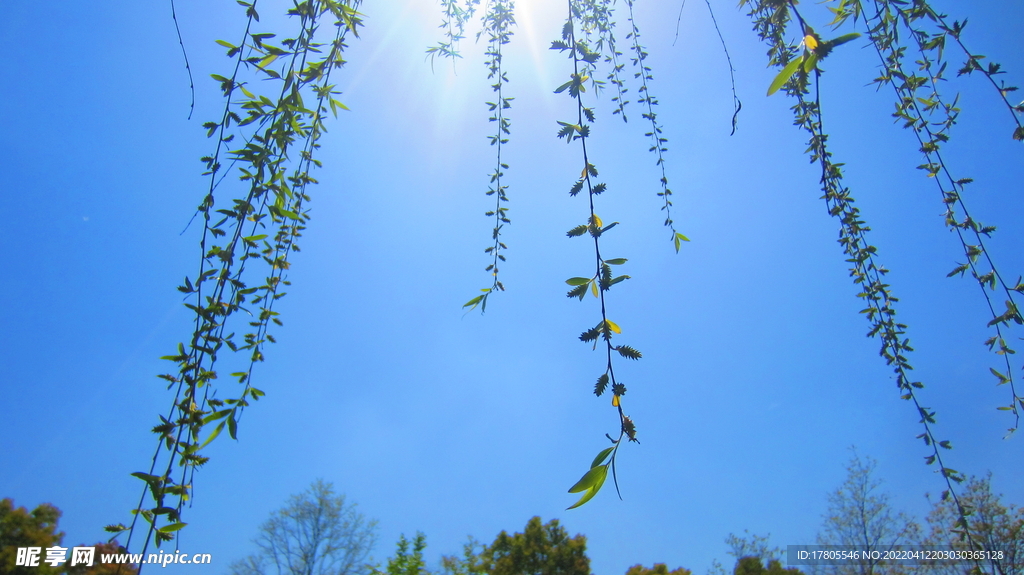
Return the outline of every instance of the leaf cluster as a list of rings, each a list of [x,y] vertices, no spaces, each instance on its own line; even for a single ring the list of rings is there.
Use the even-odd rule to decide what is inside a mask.
[[[159,375],[175,393],[171,409],[153,429],[159,446],[149,469],[131,474],[145,483],[144,494],[151,502],[135,509],[131,526],[110,525],[111,532],[129,531],[129,544],[140,517],[149,529],[142,552],[151,540],[158,546],[187,525],[180,519],[191,492],[195,471],[209,460],[201,452],[225,430],[236,440],[242,410],[265,393],[251,385],[254,366],[264,360],[265,345],[276,341],[268,328],[283,324],[273,304],[286,295],[287,273],[307,220],[308,186],[317,182],[309,173],[321,164],[314,157],[327,113],[347,108],[335,98],[330,73],[344,64],[345,37],[356,34],[361,22],[357,1],[320,0],[295,2],[288,12],[298,26],[296,36],[276,42],[276,34],[251,30],[260,19],[254,3],[238,1],[245,9],[247,25],[241,42],[218,41],[235,65],[230,76],[212,74],[226,101],[220,119],[202,124],[209,137],[215,140],[213,153],[202,158],[209,186],[196,212],[202,223],[198,272],[177,287],[186,297],[185,307],[193,314],[195,328],[189,340],[178,344],[176,352],[161,358],[176,364],[176,371]],[[218,367],[226,358],[239,364],[229,375],[242,386],[240,394],[227,399],[217,398]],[[238,170],[238,194],[216,194],[225,178],[224,162]],[[317,34],[322,20],[333,20],[333,38],[323,43]],[[242,78],[261,79],[267,93],[255,94],[256,83]]]

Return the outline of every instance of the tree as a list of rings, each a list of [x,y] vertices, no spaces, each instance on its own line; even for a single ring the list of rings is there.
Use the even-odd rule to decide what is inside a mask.
[[[482,555],[487,547],[483,544],[471,536],[463,546],[462,556],[460,557],[445,555],[441,557],[441,571],[446,575],[483,575],[487,573],[482,560]]]
[[[755,534],[751,534],[748,530],[744,530],[744,536],[739,536],[730,532],[725,541],[730,548],[729,554],[734,557],[738,565],[740,560],[746,557],[754,557],[765,565],[769,565],[772,561],[779,561],[782,557],[781,548],[769,546],[770,534],[762,536]]]
[[[441,564],[445,574],[455,575],[485,574],[492,575],[590,575],[589,560],[586,554],[586,537],[580,534],[571,538],[556,518],[543,525],[539,516],[535,516],[528,521],[524,532],[510,535],[503,530],[490,545],[484,546],[478,551],[476,542],[472,539],[464,548],[463,558],[444,557]]]
[[[828,508],[816,541],[820,545],[834,545],[851,546],[861,551],[884,551],[900,544],[914,544],[920,539],[920,528],[916,522],[900,511],[894,511],[891,507],[888,494],[877,491],[882,482],[872,477],[877,464],[872,458],[863,459],[855,452],[847,468],[847,477],[843,484],[828,496]],[[862,563],[833,566],[815,566],[823,573],[834,575],[875,575],[905,573],[905,567],[897,565],[886,565],[875,558]]]
[[[66,547],[62,562],[55,566],[46,562],[46,548],[61,547],[65,533],[57,530],[62,511],[46,502],[30,512],[25,507],[15,508],[10,498],[5,498],[0,503],[0,575],[48,575],[62,573],[69,575],[136,575],[139,570],[138,566],[103,562],[103,554],[126,553],[125,549],[114,542],[100,542],[89,546],[81,545],[76,546],[94,548],[92,565],[79,564],[71,565],[72,549]],[[17,565],[18,550],[36,546],[40,549],[36,566]]]
[[[419,531],[412,542],[412,551],[409,550],[410,542],[403,534],[398,541],[395,555],[388,559],[386,571],[380,571],[377,567],[372,570],[373,575],[429,575],[422,555],[426,545],[425,535]]]
[[[633,566],[628,569],[626,575],[691,575],[691,570],[680,567],[674,570],[669,571],[666,565],[662,563],[657,563],[651,568],[647,568],[639,564]]]
[[[61,572],[61,566],[55,567],[45,562],[47,548],[61,545],[65,533],[56,530],[61,511],[51,504],[43,503],[30,512],[24,507],[15,508],[13,500],[8,497],[0,501],[0,575],[49,575]],[[19,548],[38,547],[41,551],[36,566],[17,565],[17,556]]]
[[[733,570],[733,575],[804,575],[797,568],[783,568],[782,563],[783,551],[778,547],[769,547],[770,534],[762,536],[745,531],[742,537],[730,532],[725,541],[730,548],[729,553],[736,560]],[[726,571],[724,567],[718,560],[714,560],[708,571],[708,575],[725,575]]]
[[[767,566],[761,558],[754,556],[746,556],[739,559],[734,570],[734,575],[804,575],[801,571],[795,568],[783,568],[781,562],[775,559],[767,561]]]
[[[303,493],[292,496],[287,506],[275,512],[260,528],[260,533],[254,541],[258,548],[257,552],[231,565],[230,572],[234,575],[265,575],[273,573],[280,575],[360,575],[368,572],[365,562],[376,541],[376,520],[368,520],[356,510],[356,504],[347,504],[344,495],[335,495],[332,484],[318,479]]]
[[[1021,575],[1024,571],[1024,508],[1012,504],[1004,505],[1000,496],[991,492],[991,474],[981,478],[973,477],[967,482],[961,497],[963,505],[970,510],[967,520],[971,531],[979,548],[1003,553],[1003,559],[995,558],[989,561],[983,561],[978,565],[965,563],[937,562],[929,566],[929,571],[938,575],[961,575],[979,566],[991,575]],[[958,513],[951,501],[939,499],[935,501],[926,521],[931,529],[921,543],[928,545],[951,546],[956,549],[969,549],[968,543],[961,538],[962,529],[958,527]]]

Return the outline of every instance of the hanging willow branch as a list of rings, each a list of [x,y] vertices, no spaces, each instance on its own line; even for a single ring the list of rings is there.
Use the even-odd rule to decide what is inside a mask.
[[[965,188],[973,179],[963,177],[955,178],[942,154],[942,148],[950,138],[950,133],[960,111],[956,106],[957,97],[950,103],[945,102],[938,87],[948,63],[943,59],[942,48],[945,44],[946,31],[935,36],[918,25],[919,20],[938,20],[938,16],[927,6],[916,6],[910,9],[889,0],[875,0],[873,13],[867,12],[864,17],[869,37],[881,63],[882,75],[874,82],[892,86],[896,95],[896,111],[893,115],[914,133],[926,162],[919,166],[937,185],[945,211],[945,226],[956,232],[965,260],[952,270],[947,276],[963,275],[969,270],[977,282],[989,312],[988,324],[996,333],[984,343],[1001,358],[999,369],[989,368],[1000,385],[1008,385],[1011,397],[1009,404],[998,408],[1014,413],[1014,425],[1008,430],[1011,434],[1019,427],[1020,415],[1019,407],[1024,409],[1024,398],[1018,396],[1011,357],[1017,352],[1007,344],[1010,325],[1024,323],[1017,304],[1015,294],[1024,292],[1024,284],[1019,280],[1013,287],[1005,281],[986,245],[986,240],[997,230],[995,226],[983,224],[971,216],[964,196]],[[899,43],[900,25],[908,31],[916,44],[918,56],[914,64],[922,73],[908,72],[905,65],[906,51]],[[999,311],[990,291],[998,289],[1005,295],[1004,309]],[[861,10],[839,13],[833,23],[839,25],[852,15],[855,21]]]
[[[203,124],[209,136],[217,138],[212,155],[202,158],[210,184],[198,211],[203,221],[199,268],[193,278],[186,277],[178,290],[188,295],[186,306],[194,316],[194,329],[188,343],[180,343],[175,354],[161,358],[177,364],[177,372],[160,375],[175,391],[172,406],[153,431],[159,436],[149,470],[131,474],[146,483],[131,525],[109,525],[108,532],[129,532],[128,547],[144,519],[146,531],[142,554],[152,540],[158,547],[186,525],[181,516],[192,491],[195,471],[210,459],[199,453],[225,429],[235,439],[242,410],[265,393],[252,386],[252,371],[264,358],[265,345],[275,341],[269,324],[282,325],[273,304],[284,295],[290,261],[307,222],[308,185],[317,183],[309,172],[321,163],[313,157],[325,130],[324,119],[328,110],[345,109],[329,81],[331,72],[344,64],[345,39],[361,25],[358,1],[312,0],[296,3],[287,13],[299,22],[299,34],[273,45],[269,41],[275,34],[251,32],[259,17],[255,2],[238,2],[246,9],[246,29],[238,45],[218,39],[235,65],[231,76],[211,75],[219,84],[226,103],[220,120]],[[218,201],[215,197],[224,155],[236,165],[244,189],[239,197]],[[217,397],[220,364],[233,358],[238,366],[230,376],[241,385],[241,392],[228,400]],[[254,94],[242,79],[244,70],[279,91],[271,97]],[[315,40],[322,18],[334,18],[333,39],[326,43]],[[205,426],[217,422],[210,432]]]
[[[937,13],[927,6],[928,15],[938,21],[943,32],[953,38],[967,57],[963,67],[958,71],[958,75],[972,74],[977,71],[986,78],[998,94],[1001,100],[1007,108],[1015,125],[1012,135],[1013,140],[1024,141],[1024,126],[1021,121],[1021,116],[1024,112],[1024,100],[1014,106],[1009,100],[1009,94],[1018,91],[1018,86],[1008,86],[1003,82],[996,82],[995,76],[1005,73],[1000,64],[993,62],[983,65],[982,61],[986,56],[972,53],[964,44],[961,39],[962,33],[967,24],[967,20],[948,23],[945,16]]]
[[[808,150],[812,163],[818,163],[821,169],[821,184],[829,214],[840,220],[840,241],[851,265],[850,275],[861,290],[857,297],[865,300],[868,307],[861,311],[872,324],[868,336],[881,338],[880,354],[893,369],[902,398],[913,403],[924,430],[919,436],[930,450],[925,463],[937,465],[947,487],[942,496],[943,500],[951,498],[960,516],[956,525],[972,548],[977,548],[966,518],[969,513],[957,496],[954,485],[964,480],[964,474],[945,465],[940,449],[951,449],[950,441],[937,439],[934,430],[936,412],[920,403],[917,392],[925,386],[909,377],[912,368],[907,355],[913,350],[906,335],[907,326],[895,320],[897,299],[883,279],[888,270],[877,263],[877,248],[869,244],[866,234],[870,229],[863,220],[849,189],[843,185],[841,164],[833,162],[827,144],[829,136],[823,128],[820,94],[821,73],[818,65],[835,47],[853,39],[857,35],[849,35],[823,42],[801,16],[791,1],[782,3],[759,0],[746,0],[759,37],[769,45],[769,63],[783,68],[770,87],[769,94],[781,88],[798,101],[793,107],[796,124],[809,134]],[[802,31],[800,44],[790,44],[786,39],[786,28],[792,10]],[[812,77],[814,86],[814,99],[809,99]]]
[[[661,210],[665,212],[664,225],[671,230],[673,243],[677,254],[681,247],[681,242],[689,242],[688,238],[676,230],[671,213],[671,208],[673,204],[671,200],[672,192],[668,185],[668,180],[665,165],[664,154],[667,150],[667,139],[663,134],[662,126],[658,123],[654,106],[658,105],[658,101],[650,91],[648,82],[653,81],[652,68],[645,62],[649,55],[645,48],[640,43],[640,32],[634,16],[634,0],[627,0],[628,12],[628,18],[631,28],[627,38],[632,39],[632,48],[635,55],[632,59],[632,63],[637,70],[634,75],[641,83],[639,90],[640,97],[638,103],[647,107],[642,117],[650,122],[651,130],[644,135],[651,139],[651,146],[648,151],[655,153],[657,157],[656,164],[662,173],[660,179],[661,191],[657,193],[664,201]]]
[[[488,33],[487,61],[488,79],[495,81],[491,86],[496,96],[496,102],[485,102],[491,113],[489,120],[496,123],[495,135],[489,137],[490,144],[496,148],[496,165],[491,175],[487,196],[494,196],[495,208],[486,212],[486,216],[495,218],[492,233],[493,243],[484,251],[493,257],[485,271],[492,273],[493,282],[490,287],[482,289],[482,294],[473,298],[462,306],[471,310],[479,305],[482,313],[486,310],[487,300],[492,293],[506,289],[499,278],[499,263],[506,261],[503,251],[508,247],[501,240],[503,226],[511,223],[507,215],[508,209],[503,204],[509,201],[506,192],[508,186],[502,183],[503,172],[510,167],[502,160],[503,146],[509,142],[511,121],[506,115],[506,110],[510,109],[514,98],[505,96],[504,86],[509,82],[503,63],[502,47],[511,41],[511,27],[515,25],[514,12],[514,2],[507,0],[491,0],[483,17],[484,29],[478,36]]]
[[[609,438],[614,446],[602,450],[593,461],[591,467],[568,492],[573,493],[583,492],[583,496],[570,509],[580,506],[593,498],[603,485],[610,467],[618,491],[615,463],[617,452],[624,438],[637,442],[634,422],[623,413],[622,398],[627,390],[624,384],[616,378],[613,362],[614,352],[622,357],[637,360],[642,357],[641,352],[627,345],[613,345],[612,338],[622,332],[621,328],[608,318],[606,295],[613,285],[630,278],[628,275],[613,276],[612,267],[626,264],[626,258],[605,259],[601,252],[601,237],[619,223],[615,222],[606,225],[596,213],[595,202],[598,195],[606,191],[606,184],[595,182],[598,172],[588,153],[587,142],[595,116],[594,110],[583,105],[582,94],[586,92],[586,84],[594,72],[594,65],[600,58],[600,53],[592,50],[587,41],[576,37],[575,22],[579,21],[584,27],[588,21],[593,22],[596,3],[583,0],[569,0],[569,16],[563,28],[561,40],[552,42],[551,49],[568,52],[574,65],[569,81],[556,88],[555,93],[565,92],[576,101],[576,122],[558,122],[560,129],[557,136],[569,142],[579,141],[582,155],[583,167],[579,178],[570,189],[570,195],[575,196],[585,189],[589,203],[589,216],[586,222],[566,232],[569,237],[581,237],[589,234],[593,240],[595,251],[595,274],[590,277],[572,277],[565,282],[573,287],[566,295],[584,300],[588,292],[599,298],[601,320],[593,327],[583,332],[578,338],[584,342],[594,342],[594,350],[603,339],[606,358],[605,369],[595,385],[595,394],[600,397],[611,384],[612,404],[617,410],[620,427],[619,439]]]
[[[474,15],[479,0],[465,0],[461,2],[457,0],[440,0],[443,7],[443,18],[439,28],[444,30],[445,39],[439,42],[434,46],[427,48],[426,52],[430,58],[432,67],[434,58],[438,56],[452,58],[454,67],[454,59],[461,57],[458,47],[459,41],[464,39],[465,25]]]

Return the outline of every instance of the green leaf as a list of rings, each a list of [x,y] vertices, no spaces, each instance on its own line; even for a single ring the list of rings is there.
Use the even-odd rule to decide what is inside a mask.
[[[229,434],[232,439],[237,440],[237,422],[234,411],[227,419]]]
[[[214,430],[203,443],[199,448],[202,449],[216,438],[220,433],[223,429],[225,425],[225,421],[221,421],[218,425]]]
[[[681,242],[684,241],[688,242],[690,241],[686,236],[682,234],[677,232],[674,236],[673,241],[674,241],[675,249],[678,254],[681,246]]]
[[[133,476],[139,478],[145,481],[150,484],[162,482],[162,478],[154,475],[148,474],[141,472],[135,472],[130,474]]]
[[[269,236],[266,234],[261,234],[257,235],[243,237],[242,239],[247,242],[255,242],[266,238]]]
[[[803,67],[804,72],[809,73],[814,70],[819,59],[818,53],[812,51],[804,60],[802,67]]]
[[[966,272],[968,268],[968,264],[961,264],[948,273],[946,277],[951,277],[958,274],[962,275]]]
[[[257,65],[259,68],[264,69],[278,58],[278,54],[271,54],[261,59]]]
[[[780,72],[772,82],[768,90],[767,95],[770,96],[779,90],[782,86],[786,84],[796,72],[802,64],[804,57],[799,58],[795,58],[784,68]]]
[[[232,410],[230,409],[226,409],[224,410],[220,410],[212,413],[203,418],[202,422],[204,425],[216,420],[221,419],[228,415]]]
[[[582,224],[572,229],[567,232],[567,236],[572,237],[580,236],[586,233],[588,229],[587,225]]]
[[[567,508],[566,510],[570,510],[579,507],[586,503],[595,496],[599,489],[592,489],[587,490],[587,491],[575,504]]]
[[[168,533],[177,531],[185,527],[187,523],[178,522],[176,523],[168,524],[158,529],[159,532]]]
[[[624,346],[618,346],[614,348],[620,355],[626,358],[637,360],[642,358],[641,352],[631,347],[623,345]]]
[[[578,501],[573,505],[566,509],[568,510],[578,507],[586,503],[595,496],[602,486],[607,475],[607,464],[605,464],[591,469],[584,477],[581,482],[593,473],[593,477],[594,481],[590,487],[584,488],[586,491]]]
[[[577,297],[582,301],[587,291],[587,286],[586,284],[575,287],[567,293],[567,297]]]
[[[834,48],[835,47],[849,42],[861,36],[861,34],[854,32],[836,38],[827,42],[828,45]]]
[[[595,458],[592,464],[591,468],[597,467],[597,466],[602,464],[609,455],[615,448],[614,446],[603,449]]]
[[[578,277],[574,277],[566,280],[567,285],[576,286],[584,285],[590,282],[592,280],[589,278]]]
[[[591,488],[595,486],[600,486],[603,482],[607,474],[607,465],[599,465],[592,468],[575,484],[569,489],[568,493],[577,493]]]
[[[998,385],[1002,385],[1010,382],[1010,379],[998,371],[990,367],[990,372],[994,375],[1000,380]]]
[[[629,261],[625,258],[615,258],[613,259],[605,260],[604,263],[606,263],[610,265],[621,265]]]

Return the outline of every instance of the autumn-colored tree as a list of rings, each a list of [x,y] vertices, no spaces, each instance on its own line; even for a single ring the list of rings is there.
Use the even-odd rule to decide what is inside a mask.
[[[634,565],[628,569],[626,575],[691,575],[692,572],[688,569],[680,567],[670,572],[665,564],[661,563],[656,563],[653,567],[649,568],[644,567],[640,564]]]
[[[48,503],[39,504],[31,513],[24,507],[15,508],[13,500],[5,497],[0,503],[0,575],[55,575],[62,571],[62,566],[53,566],[45,562],[45,549],[62,544],[64,533],[57,531],[57,523],[62,513],[59,509]],[[16,565],[18,548],[36,547],[41,549],[37,566]]]

